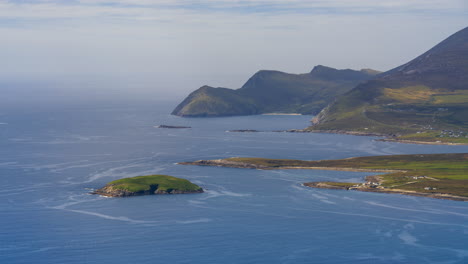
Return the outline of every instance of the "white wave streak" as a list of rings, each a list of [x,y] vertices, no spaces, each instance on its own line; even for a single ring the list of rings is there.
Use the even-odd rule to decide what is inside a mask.
[[[40,184],[35,184],[32,186],[21,188],[17,188],[11,189],[7,187],[3,187],[5,188],[4,190],[0,190],[0,194],[3,193],[19,192],[30,191],[34,190],[39,189],[42,187],[49,186],[53,184],[46,183],[42,183]]]
[[[45,248],[40,248],[36,250],[31,251],[30,253],[38,253],[47,251],[57,249],[61,247],[43,247]]]
[[[68,166],[60,168],[56,168],[50,171],[55,172],[59,172],[70,169],[79,168],[89,167],[106,164],[113,163],[123,162],[136,161],[144,160],[147,158],[140,158],[136,159],[131,159],[117,160],[101,162],[93,163],[81,164]]]
[[[198,219],[190,220],[180,221],[176,221],[176,223],[181,224],[189,224],[200,223],[204,223],[213,221],[212,219],[206,218],[202,218]]]
[[[207,194],[209,194],[205,197],[198,200],[204,200],[222,196],[241,197],[245,197],[253,195],[249,193],[237,193],[229,191],[222,191],[206,190],[205,193]]]
[[[139,220],[132,219],[125,216],[113,216],[99,213],[81,210],[67,209],[64,210],[68,211],[83,214],[94,216],[106,219],[113,220],[128,222],[138,224],[150,224],[157,223],[157,221],[153,221]]]
[[[21,166],[22,168],[29,169],[41,170],[42,169],[50,169],[50,170],[59,168],[67,165],[80,163],[89,162],[89,160],[76,160],[78,161],[65,162],[61,163],[36,165],[37,164],[33,164]]]
[[[459,213],[455,212],[444,211],[440,210],[423,210],[408,208],[393,206],[379,203],[375,202],[365,202],[365,203],[376,206],[394,209],[399,210],[409,211],[426,213],[433,214],[444,215],[448,214],[466,217],[468,217],[468,214]]]
[[[7,167],[11,165],[15,165],[18,163],[16,162],[0,162],[0,166],[5,167]]]
[[[335,204],[337,203],[326,199],[321,199],[320,201],[324,203],[331,204]]]
[[[121,172],[126,169],[138,167],[141,167],[144,163],[139,161],[146,160],[148,160],[145,158],[141,158],[139,159],[135,159],[136,161],[122,166],[111,168],[101,172],[93,174],[90,178],[86,181],[82,183],[86,183],[94,181],[100,178],[107,177],[125,177],[141,175],[149,174],[157,172],[163,170],[163,168],[156,168],[149,170],[143,171],[137,172],[139,173],[134,172],[130,173],[126,172]]]
[[[23,194],[33,192],[36,190],[24,190],[26,191],[16,192],[10,193],[6,193],[0,194],[0,197],[14,196],[17,195],[25,195]]]
[[[416,223],[432,225],[452,226],[456,226],[466,228],[468,228],[468,225],[456,224],[447,223],[435,222],[429,222],[417,220],[388,217],[379,216],[363,214],[353,213],[347,213],[334,211],[318,210],[311,209],[293,208],[296,210],[303,210],[319,212],[334,214],[343,215],[362,217],[380,219],[397,221],[409,223]]]
[[[68,202],[58,205],[54,206],[46,206],[47,208],[63,210],[70,206],[87,202],[91,202],[96,200],[96,198],[92,199],[82,199],[89,197],[89,195],[85,195],[81,194],[83,195],[71,195],[67,198],[71,202]],[[41,201],[42,199],[36,202],[38,203],[51,202],[47,200],[44,201]]]

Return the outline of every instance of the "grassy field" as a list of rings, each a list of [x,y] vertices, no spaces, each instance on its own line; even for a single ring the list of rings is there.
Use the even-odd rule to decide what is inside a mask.
[[[397,88],[387,88],[388,83],[380,81],[373,81],[361,86],[344,96],[339,98],[336,102],[317,116],[315,125],[308,128],[308,130],[314,130],[325,131],[330,130],[348,132],[363,132],[386,135],[395,140],[403,140],[419,142],[449,143],[468,144],[468,90],[433,89],[423,85],[411,86],[404,86]]]
[[[156,188],[161,191],[179,190],[182,191],[196,191],[202,189],[198,186],[185,179],[183,179],[165,175],[149,175],[147,176],[139,176],[130,178],[126,178],[113,181],[108,183],[107,185],[113,185],[112,187],[115,189],[125,190],[136,193],[149,191]]]
[[[414,133],[401,136],[397,137],[396,140],[405,140],[423,142],[436,142],[462,144],[468,144],[468,132],[458,133],[455,135],[447,135],[442,131],[429,131],[431,132],[426,132]]]
[[[336,169],[380,171],[389,170],[389,172],[374,178],[378,179],[379,183],[379,188],[389,190],[395,189],[425,193],[430,193],[445,194],[468,197],[468,153],[455,154],[434,154],[412,155],[399,155],[383,156],[361,157],[336,160],[309,161],[282,159],[246,158],[230,158],[225,160],[236,162],[258,165],[273,169],[292,168]],[[339,187],[356,185],[360,183],[338,183],[326,182],[327,185],[335,185]]]

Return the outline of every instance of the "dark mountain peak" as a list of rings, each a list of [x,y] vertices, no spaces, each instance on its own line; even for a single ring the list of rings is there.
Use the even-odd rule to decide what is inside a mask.
[[[444,131],[466,131],[461,133],[468,133],[468,28],[464,28],[441,42],[423,54],[403,65],[379,75],[375,79],[362,83],[340,97],[321,111],[314,120],[313,130],[350,131],[354,133],[368,134],[373,133],[382,135],[403,136],[404,140],[411,140],[433,142],[463,142],[467,138],[457,134],[453,138],[445,136]]]
[[[338,70],[323,66],[316,66],[314,73],[294,74],[271,70],[261,70],[257,72],[239,89],[235,90],[224,88],[215,88],[205,85],[193,92],[181,103],[175,109],[172,114],[182,116],[223,116],[256,114],[273,112],[313,114],[317,113],[337,96],[345,93],[364,80],[370,79],[374,76],[363,72],[348,70]]]
[[[316,64],[310,73],[313,74],[318,74],[322,73],[338,71],[337,69],[330,67],[322,65],[317,65]]]
[[[468,80],[468,26],[447,38],[423,54],[405,64],[395,68],[383,74],[382,77],[388,80],[411,81],[418,81],[425,80],[428,86],[452,88],[464,89],[463,88]]]
[[[321,65],[316,65],[310,73],[310,76],[315,78],[327,80],[344,80],[342,79],[350,80],[348,79],[357,80],[367,80],[371,76],[373,76],[380,72],[369,69],[358,71],[350,69],[342,69],[342,70],[329,67]]]
[[[363,68],[365,69],[362,69],[359,71],[369,75],[375,76],[382,73],[381,71],[376,70],[368,68]]]
[[[212,89],[214,89],[214,87],[208,85],[204,85],[202,86],[197,90],[195,91],[204,91]]]
[[[270,70],[260,70],[257,72],[249,78],[247,82],[243,85],[241,89],[248,89],[253,87],[262,86],[264,85],[264,83],[272,80],[282,76],[286,76],[289,74],[280,71]]]
[[[273,70],[259,70],[253,75],[252,76],[250,79],[266,78],[277,75],[283,75],[287,74],[287,73],[279,71]]]
[[[274,70],[260,70],[256,72],[253,76],[260,75],[268,75],[272,74],[285,73],[280,71]]]

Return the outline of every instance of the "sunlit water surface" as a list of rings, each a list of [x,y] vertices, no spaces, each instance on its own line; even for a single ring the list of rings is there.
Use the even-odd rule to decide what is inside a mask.
[[[239,156],[317,160],[374,155],[458,152],[468,152],[468,146],[444,146],[414,145],[373,141],[376,138],[326,134],[260,133],[226,133],[231,129],[279,130],[306,127],[311,116],[259,116],[185,119],[168,115],[175,104],[152,104],[81,106],[46,106],[39,108],[9,108],[0,110],[0,263],[419,263],[468,263],[468,203],[397,195],[304,188],[301,183],[309,181],[361,181],[368,173],[310,170],[265,171],[176,165],[176,162]],[[111,180],[145,174],[166,174],[189,179],[207,190],[203,194],[107,198],[87,194],[91,189],[98,188]],[[160,129],[152,127],[159,124],[188,125],[193,129]]]

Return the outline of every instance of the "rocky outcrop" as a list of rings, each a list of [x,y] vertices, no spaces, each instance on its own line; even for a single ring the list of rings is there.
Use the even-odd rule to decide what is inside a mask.
[[[356,186],[348,187],[350,186],[343,186],[333,185],[322,182],[310,182],[302,184],[307,187],[323,189],[340,190],[352,190],[364,192],[370,192],[392,194],[397,194],[415,196],[432,198],[449,200],[460,201],[468,201],[468,197],[459,196],[455,195],[440,193],[433,193],[412,191],[408,190],[396,189],[385,188],[369,184],[363,183]]]
[[[160,128],[176,129],[187,129],[192,127],[186,126],[182,126],[166,125],[160,125],[155,127]]]
[[[177,164],[184,165],[190,165],[207,166],[226,167],[237,168],[258,169],[270,169],[270,167],[248,163],[239,162],[220,159],[216,160],[200,160],[192,162],[182,162]]]
[[[245,133],[249,133],[260,132],[262,131],[250,129],[239,129],[237,130],[229,130],[225,132],[230,132]]]
[[[152,185],[150,190],[133,192],[125,189],[116,188],[114,184],[111,184],[104,187],[91,192],[91,194],[95,194],[100,195],[111,197],[126,197],[135,196],[150,195],[173,194],[182,194],[201,193],[205,192],[200,188],[197,190],[184,190],[172,189],[162,190],[158,189],[158,185]]]
[[[309,182],[307,183],[303,183],[304,186],[315,188],[327,189],[342,190],[349,190],[349,187],[345,186],[332,185],[321,182]]]

